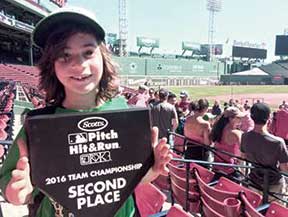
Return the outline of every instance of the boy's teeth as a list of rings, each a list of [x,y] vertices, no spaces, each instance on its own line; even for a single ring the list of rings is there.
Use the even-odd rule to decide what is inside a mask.
[[[84,77],[80,76],[78,77],[72,77],[79,80],[85,79],[83,78],[89,77],[87,76],[82,76]]]

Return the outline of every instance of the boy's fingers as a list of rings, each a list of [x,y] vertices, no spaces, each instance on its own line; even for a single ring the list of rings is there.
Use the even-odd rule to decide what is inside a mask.
[[[17,141],[18,146],[19,150],[19,154],[20,158],[24,157],[28,157],[28,151],[26,142],[21,138],[20,137]]]
[[[18,170],[24,170],[22,171],[29,169],[29,162],[28,157],[21,157],[18,161],[16,167]]]
[[[15,190],[22,189],[26,187],[27,183],[25,179],[23,179],[18,181],[17,181],[11,184],[11,188]]]
[[[12,173],[12,177],[13,181],[15,181],[20,180],[25,178],[26,174],[27,173],[22,170],[15,169],[17,170],[13,170]]]
[[[151,138],[152,146],[155,147],[158,143],[158,135],[159,131],[157,127],[153,127],[151,131]]]

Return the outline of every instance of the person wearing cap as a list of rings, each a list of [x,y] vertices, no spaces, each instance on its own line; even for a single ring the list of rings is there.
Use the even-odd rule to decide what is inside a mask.
[[[209,137],[211,129],[210,123],[207,121],[203,119],[203,117],[206,113],[208,110],[209,106],[209,102],[205,99],[199,99],[196,104],[194,112],[194,114],[187,117],[184,126],[184,136],[188,138],[190,140],[187,144],[187,149],[186,149],[184,154],[186,159],[204,160],[208,160],[208,153],[207,148],[204,147],[208,146],[212,143]],[[196,143],[200,143],[200,145],[195,145],[194,140]]]
[[[189,113],[189,104],[190,102],[189,97],[187,91],[184,90],[180,92],[180,101],[176,104],[176,108],[178,108],[183,109],[181,110],[185,113]]]
[[[90,12],[80,8],[61,8],[41,20],[36,26],[33,32],[32,37],[34,44],[42,50],[42,56],[39,62],[40,76],[40,88],[46,92],[46,102],[55,107],[55,113],[88,112],[121,109],[127,109],[128,106],[123,98],[113,98],[117,92],[119,81],[117,75],[117,70],[106,47],[104,42],[105,34],[104,30],[96,20],[94,15]],[[39,198],[40,193],[39,189],[31,184],[29,161],[26,144],[27,144],[26,130],[22,128],[17,136],[1,169],[0,176],[0,185],[2,193],[7,201],[15,205],[29,204],[33,205],[28,216],[39,217],[50,217],[59,216],[61,206],[53,201],[44,193]],[[154,164],[143,178],[141,182],[149,182],[156,178],[160,174],[167,174],[166,164],[170,161],[171,157],[166,139],[162,139],[158,140],[158,129],[153,127],[151,141],[154,148]],[[117,217],[131,217],[136,215],[137,210],[133,196],[131,194],[116,214]],[[101,216],[101,213],[95,213],[95,216]],[[65,217],[68,211],[64,209]]]
[[[152,126],[157,126],[159,129],[159,134],[158,138],[167,137],[168,133],[168,131],[175,131],[178,125],[178,119],[175,107],[167,102],[168,97],[169,93],[168,90],[164,89],[160,89],[159,92],[159,101],[152,105],[150,105],[151,107],[151,116]]]
[[[241,123],[241,119],[246,115],[238,108],[233,106],[227,108],[220,117],[215,123],[212,129],[211,134],[211,138],[214,143],[215,148],[220,151],[224,151],[229,153],[235,156],[241,156],[240,147],[242,131],[238,129]],[[217,162],[224,163],[235,164],[239,163],[237,159],[232,157],[216,151],[214,157],[214,161]],[[227,175],[237,176],[238,175],[235,169],[227,167],[219,166],[214,166],[213,168],[218,171]]]
[[[271,168],[268,172],[269,192],[285,193],[286,183],[284,177],[276,171],[278,170],[288,172],[288,153],[287,148],[283,139],[279,137],[273,135],[268,132],[267,128],[267,124],[270,117],[271,111],[267,104],[261,103],[255,103],[251,108],[251,117],[255,124],[254,129],[251,131],[243,134],[241,142],[241,151],[243,156],[249,160],[258,164],[262,165],[267,168]],[[252,182],[261,188],[265,187],[264,186],[264,171],[258,168],[259,169],[255,168],[251,170],[249,176]]]
[[[215,100],[214,103],[213,107],[212,105],[212,109],[211,113],[214,115],[218,116],[222,114],[222,109],[221,109],[219,100]]]
[[[128,104],[131,105],[139,107],[145,107],[147,106],[147,102],[149,98],[149,96],[148,92],[149,88],[145,85],[143,84],[139,86],[136,94],[128,100]]]

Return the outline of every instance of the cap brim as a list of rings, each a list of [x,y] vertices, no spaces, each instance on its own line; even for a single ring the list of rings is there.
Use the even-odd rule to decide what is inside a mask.
[[[245,117],[247,115],[245,113],[241,112],[237,114],[236,117],[241,118]]]
[[[32,34],[32,40],[35,45],[39,47],[44,48],[47,40],[51,32],[56,29],[63,27],[67,24],[71,23],[76,24],[89,26],[95,33],[97,40],[104,41],[105,37],[105,32],[103,28],[93,19],[80,13],[66,11],[64,12],[52,14],[41,20],[36,26]]]

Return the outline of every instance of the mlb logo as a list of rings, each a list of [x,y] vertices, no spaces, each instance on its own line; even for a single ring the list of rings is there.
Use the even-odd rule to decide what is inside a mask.
[[[68,137],[68,144],[72,144],[70,145],[76,144],[80,144],[87,143],[88,141],[87,133],[76,133],[74,134],[69,134]]]

